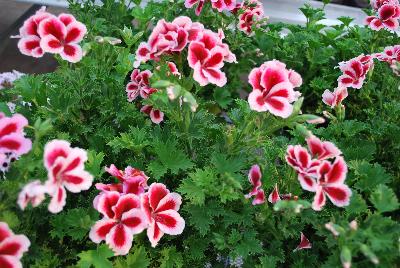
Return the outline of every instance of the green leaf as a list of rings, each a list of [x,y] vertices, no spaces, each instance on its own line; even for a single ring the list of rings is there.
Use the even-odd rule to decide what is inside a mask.
[[[55,215],[50,221],[52,228],[49,235],[53,238],[58,238],[62,239],[66,236],[70,236],[74,240],[80,240],[85,237],[88,232],[90,228],[94,223],[96,219],[97,214],[95,210],[92,209],[77,208]]]
[[[356,182],[355,187],[363,191],[370,190],[374,189],[377,185],[381,184],[385,184],[391,181],[392,177],[385,170],[381,165],[377,163],[371,164],[365,161],[350,161],[349,165],[354,171],[358,179],[357,184]]]
[[[78,267],[83,268],[92,268],[90,267],[99,268],[112,268],[112,264],[108,259],[113,256],[114,256],[114,254],[111,249],[109,249],[107,245],[103,244],[102,244],[95,250],[90,250],[81,252],[78,256],[80,259],[77,264]]]
[[[385,212],[394,211],[398,209],[399,207],[399,203],[397,198],[393,190],[387,186],[380,184],[370,196],[370,200],[378,211],[382,213]]]
[[[105,156],[103,152],[96,153],[95,151],[91,150],[89,150],[88,153],[88,160],[85,166],[86,170],[90,173],[96,178],[101,177],[101,176],[104,172],[104,170],[101,165]]]
[[[173,174],[177,174],[181,171],[185,171],[193,166],[193,164],[189,158],[186,155],[183,150],[179,149],[175,141],[166,141],[168,142],[155,141],[153,147],[154,145],[154,152],[156,153],[158,161],[153,161],[148,167],[148,168],[158,180],[169,170]]]
[[[14,212],[9,211],[5,210],[7,211],[2,211],[0,215],[0,221],[2,222],[6,222],[9,226],[12,229],[16,228],[20,225],[20,221],[18,217]]]
[[[179,268],[183,267],[183,258],[181,253],[177,251],[175,247],[167,247],[169,248],[164,248],[161,252],[162,257],[161,258],[161,263],[159,267],[162,268]]]
[[[361,195],[354,191],[353,191],[349,206],[345,207],[346,211],[350,214],[355,214],[357,215],[363,213],[368,209],[367,205],[365,201],[362,197]]]
[[[134,253],[133,254],[131,253],[125,257],[119,257],[116,262],[114,267],[117,268],[125,268],[129,267],[140,268],[145,268],[149,267],[150,263],[147,253],[144,247],[142,246],[137,246],[129,251]]]
[[[228,106],[233,100],[229,91],[225,90],[215,90],[213,96],[214,94],[214,98],[219,105],[224,109],[228,107]]]
[[[11,113],[8,106],[5,102],[0,102],[0,112],[4,113],[7,116],[11,116]]]

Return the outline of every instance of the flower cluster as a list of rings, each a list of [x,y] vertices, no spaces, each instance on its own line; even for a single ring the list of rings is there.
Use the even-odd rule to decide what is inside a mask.
[[[263,6],[261,2],[257,0],[251,0],[247,3],[243,2],[236,7],[235,12],[239,11],[237,10],[242,10],[242,12],[239,16],[238,29],[249,35],[252,33],[252,29],[253,25],[254,25],[262,19],[264,18],[264,10]]]
[[[24,75],[24,73],[19,72],[15,70],[11,71],[13,72],[8,72],[0,73],[0,90],[3,89],[11,88],[13,86],[13,82],[18,79]]]
[[[292,103],[296,101],[301,94],[293,89],[296,87],[300,87],[302,83],[302,79],[300,75],[293,70],[287,70],[285,64],[276,60],[266,62],[259,67],[252,70],[249,75],[248,80],[254,90],[249,95],[248,100],[251,109],[259,112],[268,111],[273,114],[280,117],[285,118],[289,117],[292,113],[293,109]]]
[[[66,203],[66,189],[71,192],[76,193],[89,189],[92,184],[93,178],[91,174],[84,170],[84,164],[87,160],[87,154],[85,150],[78,148],[72,148],[69,142],[61,140],[53,140],[46,144],[44,151],[44,165],[48,172],[48,180],[43,184],[36,180],[24,186],[18,197],[18,203],[21,209],[25,209],[28,204],[31,203],[33,207],[38,206],[45,198],[45,194],[49,194],[52,198],[47,209],[52,213],[56,213],[61,212]]]
[[[28,238],[24,235],[15,235],[11,229],[9,228],[8,224],[4,222],[0,222],[0,267],[5,268],[18,268],[23,267],[20,260],[25,252],[27,252],[30,246],[30,242]]]
[[[339,67],[343,74],[338,78],[338,87],[350,87],[354,88],[359,89],[363,86],[364,81],[368,72],[373,66],[373,57],[369,55],[361,55],[348,61],[339,63]]]
[[[375,54],[376,59],[383,62],[387,62],[390,66],[392,68],[393,72],[399,76],[400,76],[400,71],[398,66],[400,63],[400,45],[396,45],[394,46],[390,46],[385,48],[383,52]]]
[[[149,78],[153,75],[149,70],[141,71],[138,69],[134,69],[130,76],[131,80],[127,85],[126,90],[129,103],[133,101],[140,95],[144,99],[146,99],[153,93],[157,91],[157,89],[151,88],[149,82]],[[142,107],[141,111],[150,116],[152,122],[158,124],[163,121],[164,113],[148,105]]]
[[[19,35],[14,37],[20,38],[18,47],[22,54],[38,58],[43,56],[45,52],[56,54],[60,54],[61,58],[70,62],[75,63],[81,60],[82,56],[82,50],[79,44],[87,32],[85,25],[75,19],[72,15],[63,13],[58,16],[54,16],[46,11],[44,6],[32,16],[25,21],[19,31]]]
[[[178,212],[181,204],[181,196],[176,193],[170,193],[166,186],[160,183],[154,183],[148,187],[147,184],[148,177],[141,171],[131,167],[127,167],[124,172],[112,165],[105,170],[118,179],[121,182],[114,184],[96,184],[96,188],[102,191],[93,201],[94,208],[100,212],[103,216],[91,229],[89,237],[93,242],[98,243],[104,240],[115,253],[117,255],[124,255],[128,253],[132,245],[134,235],[140,233],[147,228],[147,235],[153,247],[157,245],[164,233],[172,235],[177,235],[182,233],[185,225],[185,222]]]
[[[210,0],[212,8],[216,9],[220,12],[222,12],[225,10],[230,11],[234,9],[236,5],[236,0]],[[206,0],[185,0],[185,7],[187,8],[191,8],[195,5],[197,4],[197,6],[195,12],[196,15],[199,16],[206,2]]]
[[[146,62],[149,60],[154,60],[159,61],[161,56],[171,56],[175,54],[180,54],[187,45],[189,50],[187,59],[190,67],[194,70],[193,77],[202,87],[210,83],[221,87],[225,85],[227,81],[225,74],[221,70],[225,62],[236,62],[235,56],[230,50],[228,45],[223,43],[224,35],[221,29],[216,33],[206,29],[201,23],[196,22],[192,22],[190,18],[184,16],[180,16],[171,22],[167,22],[163,19],[159,21],[150,35],[147,43],[143,42],[140,44],[136,52],[136,56],[137,60],[133,66],[139,67],[140,62]]]
[[[371,5],[376,12],[376,16],[368,16],[365,20],[365,24],[369,26],[373,30],[378,31],[385,28],[392,30],[396,30],[399,26],[400,12],[400,5],[398,0],[371,0]]]
[[[350,188],[344,184],[347,173],[347,166],[341,154],[341,152],[332,142],[323,142],[315,136],[309,136],[307,142],[309,151],[305,148],[299,145],[294,146],[290,145],[287,150],[286,160],[288,164],[294,168],[298,174],[298,179],[303,189],[309,191],[316,193],[312,206],[313,210],[321,210],[326,202],[326,195],[334,205],[341,207],[348,205],[352,194]]]
[[[0,171],[5,172],[9,169],[11,162],[15,161],[22,155],[27,153],[31,150],[32,146],[32,142],[27,138],[25,138],[24,129],[28,124],[28,122],[26,118],[20,114],[16,114],[11,117],[6,117],[4,113],[0,113]]]
[[[339,67],[343,74],[338,77],[338,85],[336,89],[332,92],[327,90],[323,93],[322,98],[323,102],[332,108],[337,108],[335,107],[343,108],[342,102],[348,96],[348,92],[347,88],[351,87],[352,88],[359,89],[362,87],[367,74],[371,69],[375,65],[373,61],[374,57],[373,55],[363,55],[363,54],[356,57],[345,62],[339,63]]]

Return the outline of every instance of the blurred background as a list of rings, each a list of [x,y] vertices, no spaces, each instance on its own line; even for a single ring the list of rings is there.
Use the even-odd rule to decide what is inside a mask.
[[[58,14],[62,12],[66,12],[67,0],[0,0],[0,73],[15,70],[25,73],[44,73],[53,71],[57,66],[56,62],[50,54],[45,54],[45,56],[39,59],[25,56],[20,53],[17,47],[17,39],[10,39],[10,35],[17,35],[19,27],[23,24],[24,20],[36,12],[44,4],[48,5],[48,9],[51,13]],[[262,0],[264,4],[265,12],[270,18],[272,22],[277,21],[282,21],[290,23],[302,23],[303,15],[299,12],[298,8],[308,1],[302,0]],[[354,8],[349,8],[344,6],[361,7],[368,7],[368,0],[332,0],[332,3],[338,4],[343,6],[329,5],[326,10],[328,18],[331,24],[337,16],[348,16],[356,18],[356,23],[361,23],[364,16],[361,10]],[[312,0],[313,3],[318,5],[322,4]]]

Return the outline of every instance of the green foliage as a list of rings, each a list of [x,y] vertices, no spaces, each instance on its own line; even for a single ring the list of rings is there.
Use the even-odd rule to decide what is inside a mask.
[[[118,258],[115,263],[114,267],[117,268],[133,267],[138,268],[145,268],[149,267],[150,263],[150,261],[146,252],[146,249],[143,247],[135,247],[132,249],[132,253],[126,256],[126,258]]]
[[[378,211],[382,213],[383,212],[387,212],[397,210],[399,207],[399,203],[397,198],[392,189],[391,189],[385,185],[380,184],[371,195],[370,199],[373,204]]]
[[[248,36],[232,27],[238,24],[237,15],[216,12],[207,1],[199,18],[180,1],[150,1],[145,5],[140,1],[102,0],[102,5],[95,5],[92,0],[78,1],[70,0],[70,9],[89,29],[83,45],[86,55],[78,64],[68,64],[62,60],[56,72],[39,75],[25,75],[10,89],[0,91],[0,111],[10,115],[6,102],[16,102],[16,111],[28,117],[29,125],[24,131],[33,142],[32,151],[15,162],[0,182],[0,221],[5,221],[17,233],[27,234],[31,242],[29,253],[24,255],[23,262],[25,267],[144,267],[203,267],[209,264],[213,267],[235,267],[230,261],[243,260],[243,267],[341,267],[343,261],[352,260],[352,267],[365,267],[378,262],[381,267],[394,267],[400,260],[398,253],[399,223],[400,129],[399,80],[385,62],[376,62],[373,71],[369,72],[361,90],[350,89],[343,118],[321,102],[321,96],[325,89],[333,90],[337,85],[338,63],[360,55],[381,52],[385,46],[400,43],[398,35],[385,31],[374,32],[365,27],[353,25],[353,18],[340,17],[337,25],[327,27],[323,23],[325,12],[307,5],[300,9],[307,20],[304,26],[272,22],[254,29],[255,35]],[[92,201],[99,191],[94,187],[81,193],[69,194],[64,212],[54,215],[46,211],[47,203],[21,211],[16,207],[16,198],[21,188],[32,179],[46,180],[47,173],[43,165],[43,148],[47,141],[58,138],[70,141],[72,145],[88,150],[88,160],[84,167],[94,176],[94,182],[115,182],[103,169],[114,163],[120,170],[129,165],[142,170],[150,177],[148,183],[163,182],[171,191],[182,194],[180,214],[185,220],[185,231],[179,236],[164,235],[156,249],[151,247],[145,233],[134,236],[133,246],[128,255],[116,257],[104,243],[97,245],[90,241],[87,234],[99,215],[92,207]],[[210,85],[201,88],[192,78],[191,68],[186,63],[187,53],[169,55],[141,65],[141,70],[151,70],[150,85],[159,90],[141,103],[159,108],[165,115],[165,121],[156,126],[140,109],[139,102],[127,102],[125,89],[139,43],[147,40],[153,26],[161,19],[171,21],[182,14],[216,32],[223,28],[226,42],[235,54],[238,62],[223,65],[229,83],[221,88]],[[304,138],[310,132],[324,140],[333,142],[342,152],[348,167],[346,183],[352,190],[351,203],[343,208],[334,207],[329,200],[321,212],[310,209],[315,193],[303,191],[292,168],[284,160],[288,144],[305,144]],[[293,116],[283,119],[270,114],[251,111],[245,96],[251,88],[247,81],[247,74],[255,67],[275,58],[303,75],[302,98],[295,104]],[[281,194],[291,193],[299,199],[255,206],[243,196],[252,189],[246,174],[252,164],[259,164],[262,170],[262,187],[267,197],[277,182]],[[300,231],[307,235],[312,244],[312,249],[293,252],[299,241]],[[168,75],[167,61],[176,62],[182,77]],[[306,121],[327,114],[325,124],[311,125]],[[336,237],[324,227],[330,221],[340,234]],[[121,39],[121,44],[113,45],[106,41],[98,43],[98,37],[108,40]],[[350,222],[357,222],[356,228],[349,226]]]
[[[82,252],[78,255],[79,259],[77,266],[81,268],[92,268],[90,267],[99,268],[111,268],[112,264],[108,259],[114,255],[112,251],[109,249],[107,245],[101,245],[95,250],[90,250]]]

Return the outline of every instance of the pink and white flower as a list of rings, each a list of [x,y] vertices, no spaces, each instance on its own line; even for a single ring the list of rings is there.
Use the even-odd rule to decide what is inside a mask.
[[[41,39],[40,41],[40,45],[44,52],[59,54],[63,59],[73,63],[80,61],[82,57],[82,50],[79,44],[83,39],[87,31],[86,26],[80,22],[77,21],[72,15],[66,14],[60,14],[58,17],[52,16],[41,21],[37,31]]]
[[[30,242],[28,238],[24,235],[15,235],[9,227],[7,223],[3,222],[0,222],[0,267],[5,268],[22,268],[22,264],[20,260],[25,252],[27,252],[30,246]]]
[[[27,207],[28,203],[32,205],[32,207],[36,207],[40,205],[44,200],[45,199],[45,195],[48,191],[47,187],[46,187],[38,180],[34,180],[23,187],[23,188],[19,194],[17,202],[17,203],[22,211],[23,210]]]
[[[385,48],[383,52],[375,54],[375,58],[379,60],[380,61],[387,62],[393,71],[396,75],[400,76],[399,70],[400,60],[400,45],[396,45],[394,46],[390,46]]]
[[[180,194],[170,192],[163,183],[154,183],[150,185],[149,191],[142,196],[142,207],[149,223],[149,226],[147,230],[147,235],[151,243],[152,247],[156,246],[164,234],[174,235],[178,235],[182,233],[185,227],[185,222],[178,212],[182,203]]]
[[[126,87],[127,97],[128,95],[128,101],[131,102],[135,100],[139,95],[144,99],[148,98],[150,94],[155,93],[156,89],[151,88],[149,83],[149,79],[152,75],[152,74],[149,70],[141,71],[138,69],[134,69],[130,77],[132,81],[128,83]]]
[[[249,82],[252,86],[253,90],[248,97],[248,101],[251,109],[260,112],[268,111],[277,116],[284,118],[289,117],[293,111],[293,107],[292,103],[297,100],[300,95],[299,92],[294,91],[294,84],[298,85],[300,82],[298,78],[290,80],[289,75],[293,76],[293,71],[287,70],[285,64],[276,60],[266,62],[259,67],[252,70],[249,75]]]
[[[89,237],[93,242],[98,243],[105,240],[109,247],[114,251],[115,255],[126,255],[132,246],[133,235],[140,233],[147,227],[147,223],[146,216],[141,209],[141,204],[140,199],[137,195],[131,194],[121,195],[117,192],[108,192],[100,196],[96,209],[103,214],[104,218],[96,222],[94,226],[92,226]]]
[[[93,204],[94,208],[97,208],[98,201],[101,195],[105,193],[115,191],[121,194],[134,194],[139,196],[145,192],[148,187],[147,182],[149,178],[144,172],[138,169],[134,168],[130,166],[126,167],[124,171],[120,170],[113,164],[108,167],[104,169],[110,174],[119,180],[119,183],[106,184],[98,183],[94,186],[101,191],[99,195],[94,198]]]
[[[25,21],[23,25],[19,30],[19,35],[13,37],[20,38],[18,42],[18,47],[21,53],[25,55],[30,56],[37,58],[44,56],[44,52],[40,45],[40,41],[41,39],[38,33],[38,26],[42,20],[54,16],[47,12],[46,13],[46,8],[42,7],[33,15]]]
[[[264,10],[263,6],[261,2],[257,0],[250,0],[248,4],[244,4],[238,9],[242,9],[244,11],[239,16],[238,28],[241,32],[242,31],[248,35],[252,34],[252,29],[253,25],[257,25],[257,24],[264,16]]]
[[[302,175],[315,176],[317,173],[318,168],[321,162],[317,159],[312,159],[311,155],[310,154],[307,150],[307,149],[299,145],[289,145],[287,150],[286,159],[287,163],[290,165],[298,172],[299,176]]]
[[[330,199],[333,204],[339,207],[341,207],[349,205],[350,199],[352,193],[349,187],[343,183],[346,178],[347,172],[347,166],[342,157],[338,157],[333,164],[327,161],[323,161],[318,171],[319,175],[315,185],[311,186],[316,193],[313,204],[312,203],[312,208],[317,211],[322,209],[326,202],[326,195]]]
[[[46,11],[44,6],[32,16],[26,20],[20,30],[20,34],[13,37],[19,38],[18,47],[22,54],[38,58],[43,56],[45,52],[60,54],[63,59],[74,63],[79,61],[82,57],[82,50],[78,43],[82,40],[87,31],[85,25],[77,21],[72,15],[62,13],[57,17],[47,12]]]
[[[324,103],[332,108],[340,107],[341,104],[344,99],[347,98],[348,94],[347,88],[342,86],[339,86],[332,92],[326,89],[322,95],[322,99]]]
[[[69,142],[61,140],[53,140],[46,144],[44,151],[44,162],[45,166],[48,171],[48,179],[44,185],[48,188],[48,192],[52,198],[48,207],[49,211],[53,213],[57,213],[61,211],[65,205],[66,201],[66,189],[73,193],[77,193],[89,189],[92,184],[93,178],[91,174],[84,170],[84,164],[87,160],[87,154],[85,150],[78,148],[72,148]]]
[[[310,151],[313,158],[317,158],[319,160],[323,160],[340,156],[343,153],[331,142],[326,141],[322,142],[320,139],[313,135],[311,135],[306,139],[308,147]]]
[[[6,117],[3,113],[0,113],[0,171],[4,172],[7,171],[10,166],[11,162],[15,161],[19,157],[24,154],[28,153],[32,149],[32,144],[31,140],[25,137],[24,129],[28,124],[27,119],[23,116],[19,114],[16,114],[10,117]]]
[[[361,55],[348,61],[339,63],[339,68],[343,73],[338,79],[339,87],[352,87],[357,89],[361,88],[368,72],[373,66],[373,58],[369,55],[363,56],[365,55]]]
[[[252,203],[253,205],[257,205],[265,203],[265,194],[263,189],[261,189],[262,183],[261,179],[262,175],[260,167],[257,165],[253,165],[249,171],[248,175],[248,179],[253,188],[252,189],[249,193],[245,195],[245,198],[248,199],[252,197],[252,196],[256,196],[255,197]]]
[[[297,171],[300,184],[303,189],[307,191],[316,192],[312,208],[320,211],[326,202],[326,195],[330,199],[333,204],[339,207],[347,206],[350,202],[351,192],[350,188],[344,184],[347,173],[347,166],[344,160],[341,156],[341,152],[333,143],[325,141],[323,142],[313,135],[307,138],[307,143],[311,154],[303,147],[299,145],[294,146],[290,145],[287,150],[286,161],[290,165]],[[327,161],[334,158],[334,162]]]
[[[301,240],[299,244],[294,251],[302,250],[303,249],[308,249],[312,248],[312,246],[307,237],[301,232]]]
[[[277,184],[275,184],[274,190],[271,192],[268,198],[268,201],[273,204],[274,204],[281,200],[280,194],[279,193]]]
[[[150,105],[146,105],[141,108],[141,112],[142,112],[150,116],[151,121],[156,124],[160,124],[163,121],[164,117],[164,113],[157,109],[155,109],[151,106]]]
[[[234,9],[236,5],[236,0],[210,0],[212,8],[216,9],[220,12],[222,12],[226,10],[230,11]],[[203,8],[206,1],[207,0],[185,0],[185,7],[187,8],[191,8],[195,5],[197,4],[197,6],[195,12],[196,15],[199,16]]]
[[[373,30],[378,31],[384,28],[391,30],[395,30],[399,27],[400,11],[400,5],[398,0],[380,0],[376,1],[371,1],[372,6],[376,12],[376,16],[368,16],[365,20],[365,24],[369,26]]]
[[[216,47],[211,50],[206,49],[203,43],[197,42],[192,42],[189,47],[188,59],[189,65],[194,71],[193,77],[202,87],[210,83],[214,84],[220,87],[224,86],[227,81],[225,74],[220,69],[223,67],[224,53],[222,49],[218,47]]]

